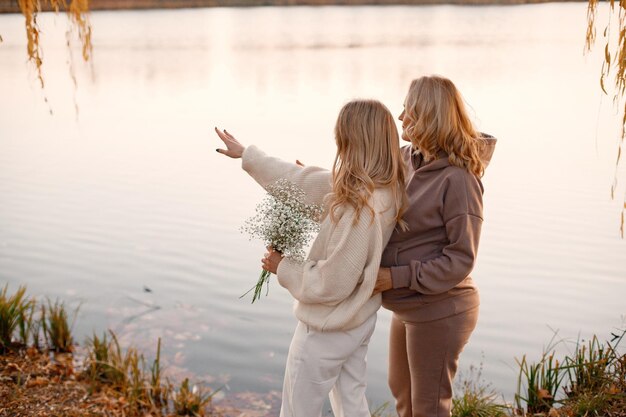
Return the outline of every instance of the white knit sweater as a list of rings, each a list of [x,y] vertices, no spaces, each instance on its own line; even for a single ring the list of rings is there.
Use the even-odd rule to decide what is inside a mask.
[[[368,209],[362,210],[358,220],[354,224],[355,210],[349,206],[337,211],[334,223],[328,215],[322,221],[319,234],[314,241],[306,261],[300,262],[287,258],[280,262],[277,272],[278,282],[289,291],[296,300],[294,311],[298,319],[318,331],[348,330],[357,327],[378,310],[381,304],[381,295],[371,296],[376,280],[383,249],[386,245],[396,224],[396,214],[392,191],[387,188],[376,188],[370,202],[376,213],[373,217]],[[316,167],[303,167],[268,156],[254,146],[250,146],[243,152],[242,167],[264,188],[283,177],[304,190],[307,203],[323,204],[325,196],[332,191],[330,171]]]

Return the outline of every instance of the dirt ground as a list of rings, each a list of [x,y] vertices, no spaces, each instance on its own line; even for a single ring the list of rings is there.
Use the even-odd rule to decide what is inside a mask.
[[[0,356],[0,417],[77,417],[82,416],[131,417],[136,414],[131,413],[123,396],[111,389],[101,386],[96,389],[75,370],[72,356],[68,354],[54,354],[43,353],[33,348],[12,350]],[[235,417],[262,417],[277,416],[280,403],[280,392],[272,391],[268,393],[227,393],[222,395],[210,406],[206,416]],[[159,412],[143,414],[141,417],[159,416]]]

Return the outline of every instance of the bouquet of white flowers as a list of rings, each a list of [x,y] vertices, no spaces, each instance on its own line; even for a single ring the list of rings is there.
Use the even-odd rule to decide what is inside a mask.
[[[280,179],[266,188],[268,194],[256,208],[256,214],[245,221],[242,231],[246,232],[252,237],[259,238],[275,250],[288,257],[303,260],[305,256],[304,247],[319,230],[319,222],[323,211],[321,206],[313,204],[305,204],[305,192],[294,184],[284,179]],[[269,292],[269,279],[271,272],[262,270],[256,285],[240,297],[247,295],[250,291],[254,290],[252,303],[259,299],[263,284],[267,282],[267,288]]]

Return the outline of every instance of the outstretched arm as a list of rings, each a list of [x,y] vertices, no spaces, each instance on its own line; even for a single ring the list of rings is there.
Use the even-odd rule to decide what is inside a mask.
[[[226,147],[226,149],[217,148],[216,151],[231,158],[236,159],[241,158],[245,148],[241,143],[236,140],[234,136],[233,136],[225,130],[221,131],[215,126],[215,131]]]
[[[242,158],[242,168],[258,182],[264,188],[281,179],[285,179],[293,183],[304,191],[307,204],[322,204],[325,196],[332,191],[331,174],[329,170],[312,166],[305,167],[298,163],[292,163],[267,155],[255,146],[245,147],[225,130],[221,131],[216,128],[216,133],[226,146],[226,149],[217,149],[217,152],[235,159]]]

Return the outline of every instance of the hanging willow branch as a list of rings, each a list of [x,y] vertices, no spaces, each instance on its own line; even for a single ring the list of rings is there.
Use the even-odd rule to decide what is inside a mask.
[[[82,46],[82,56],[85,63],[89,60],[92,54],[91,29],[87,14],[89,9],[88,0],[18,0],[19,7],[25,18],[25,25],[28,44],[27,45],[28,59],[36,68],[38,79],[42,88],[44,88],[44,80],[42,71],[43,57],[40,41],[40,29],[37,22],[38,15],[42,10],[42,4],[47,5],[57,14],[61,8],[67,11],[68,17],[70,21],[71,29],[76,31]]]
[[[619,104],[625,96],[626,88],[626,0],[610,0],[610,14],[608,22],[602,34],[605,40],[604,53],[604,59],[601,70],[600,85],[603,92],[608,95],[605,81],[611,76],[612,68],[614,93],[613,98],[615,104]],[[587,15],[587,27],[585,47],[586,52],[590,52],[596,40],[596,26],[595,19],[597,11],[598,0],[589,0]],[[618,146],[614,178],[611,187],[611,198],[615,199],[618,182],[619,169],[626,135],[626,102],[622,111],[622,122],[621,137]],[[617,38],[617,44],[611,49],[611,22],[613,16],[617,16],[619,34]],[[624,226],[626,207],[626,195],[621,212],[620,233],[624,239]]]

